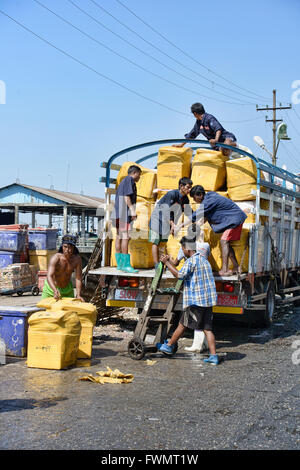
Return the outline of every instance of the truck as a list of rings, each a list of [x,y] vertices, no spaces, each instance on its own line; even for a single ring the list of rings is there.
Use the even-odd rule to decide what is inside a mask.
[[[252,190],[254,204],[253,221],[249,229],[247,269],[240,273],[229,276],[220,276],[215,272],[215,280],[218,297],[217,305],[213,307],[213,315],[223,318],[239,319],[267,327],[272,324],[277,305],[290,304],[300,305],[300,176],[272,164],[243,149],[217,143],[221,147],[231,149],[230,160],[247,157],[251,159],[257,170],[256,188]],[[208,141],[189,139],[169,139],[143,143],[122,150],[114,154],[100,166],[105,169],[106,175],[99,180],[105,184],[105,217],[102,236],[102,245],[101,266],[89,270],[87,275],[98,276],[106,308],[135,308],[142,312],[155,273],[154,269],[139,269],[137,273],[125,273],[110,265],[111,240],[109,236],[115,189],[116,179],[111,177],[111,172],[120,170],[121,166],[116,163],[117,159],[126,154],[130,160],[140,164],[158,155],[157,146],[184,142],[192,146],[193,151],[199,148],[210,148]],[[162,295],[153,301],[152,308],[159,314],[165,311],[168,304],[168,295]],[[164,288],[173,287],[176,280],[167,269],[161,278]],[[180,297],[174,311],[182,311],[182,302]],[[152,153],[144,151],[152,146]],[[138,159],[131,156],[138,152]]]

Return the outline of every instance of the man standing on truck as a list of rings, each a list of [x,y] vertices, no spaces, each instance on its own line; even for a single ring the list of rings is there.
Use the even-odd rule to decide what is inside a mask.
[[[131,223],[137,218],[136,213],[136,208],[137,192],[136,183],[139,181],[142,171],[140,167],[136,165],[131,165],[128,169],[128,175],[122,180],[117,189],[115,200],[115,224],[117,232],[115,245],[117,268],[123,271],[136,273],[138,270],[133,269],[130,263],[130,254],[128,254],[128,246],[129,246]]]
[[[222,267],[218,274],[221,276],[228,276],[238,272],[239,266],[233,249],[230,242],[240,240],[242,230],[242,226],[247,216],[233,201],[212,191],[206,192],[201,185],[197,185],[192,188],[190,194],[196,203],[200,204],[200,208],[193,212],[192,218],[192,222],[201,225],[207,220],[215,233],[222,233],[221,241],[222,257]],[[233,265],[233,270],[228,270],[228,261],[229,257]],[[184,225],[192,223],[190,221]],[[179,230],[181,226],[175,228]]]
[[[219,150],[218,142],[221,143],[232,146],[237,146],[236,137],[231,133],[226,130],[213,115],[206,113],[204,108],[201,103],[194,103],[191,107],[191,111],[195,118],[196,118],[196,122],[193,128],[189,133],[185,134],[185,139],[195,139],[199,134],[203,134],[208,140],[213,150]],[[231,154],[230,150],[225,148],[221,149],[223,155],[228,156]],[[175,147],[182,147],[186,144],[184,142],[180,144],[174,144]]]
[[[74,298],[74,292],[71,280],[72,273],[75,271],[76,279],[76,298],[85,301],[81,296],[82,278],[82,263],[76,243],[76,237],[69,235],[65,235],[62,239],[62,244],[58,252],[51,257],[47,275],[42,294],[42,298],[53,297],[57,300],[63,297],[69,297]]]
[[[203,252],[205,252],[205,248],[196,253],[196,248],[195,241],[191,241],[188,237],[183,237],[180,242],[186,260],[182,268],[179,272],[170,260],[169,256],[163,255],[161,258],[162,263],[166,265],[173,275],[178,279],[184,280],[183,295],[183,313],[177,327],[170,340],[157,348],[166,355],[174,355],[174,346],[183,334],[186,328],[190,328],[194,330],[203,330],[207,339],[210,355],[204,362],[216,365],[220,362],[216,350],[215,337],[212,331],[212,321],[213,317],[212,306],[217,305],[217,296],[214,278],[210,264],[207,259],[208,254]]]
[[[183,177],[178,182],[179,189],[170,190],[157,202],[150,219],[149,226],[150,227],[148,240],[152,243],[152,254],[156,269],[159,260],[159,244],[162,242],[167,242],[169,235],[174,233],[175,225],[184,210],[188,210],[189,204],[188,194],[190,193],[193,184],[191,178]]]

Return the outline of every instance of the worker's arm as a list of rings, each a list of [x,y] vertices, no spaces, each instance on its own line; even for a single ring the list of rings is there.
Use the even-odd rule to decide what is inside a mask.
[[[85,300],[81,297],[82,281],[82,263],[81,258],[78,254],[78,261],[75,268],[76,284],[76,298],[82,301],[84,301]]]
[[[213,146],[219,141],[222,131],[220,130],[218,130],[215,135],[215,138],[214,139],[210,139],[209,141],[212,146]]]
[[[206,218],[202,216],[202,217],[197,216],[196,211],[192,213],[194,214],[193,215],[192,218],[186,218],[187,220],[181,224],[176,225],[174,231],[175,237],[181,229],[189,226],[194,223],[198,224],[200,227],[206,222]]]
[[[172,146],[180,148],[184,146],[185,144],[185,142],[177,144],[173,144]]]
[[[55,271],[59,258],[58,254],[56,254],[50,259],[48,271],[47,276],[47,281],[51,289],[53,290],[54,294],[54,298],[57,300],[61,298],[60,292],[59,291],[56,285],[55,276]]]
[[[131,201],[130,196],[124,196],[127,207],[128,206],[130,214],[132,220],[135,220],[137,218],[135,210],[135,206]]]
[[[168,256],[166,255],[162,255],[160,259],[161,262],[166,266],[167,266],[170,271],[174,276],[174,277],[178,278],[178,271],[170,260]]]

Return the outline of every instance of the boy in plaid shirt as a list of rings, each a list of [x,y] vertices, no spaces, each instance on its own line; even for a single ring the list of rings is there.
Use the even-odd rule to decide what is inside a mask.
[[[164,255],[161,258],[162,263],[166,265],[171,272],[176,278],[184,280],[183,297],[183,312],[178,326],[170,340],[159,347],[160,351],[167,355],[173,355],[174,351],[174,345],[183,334],[186,328],[203,330],[207,339],[210,355],[204,362],[217,365],[220,362],[216,353],[215,337],[212,331],[212,306],[217,304],[217,296],[214,278],[210,264],[207,259],[207,247],[196,250],[195,242],[184,236],[180,241],[184,255],[187,259],[182,269],[178,271],[170,260],[168,256]]]

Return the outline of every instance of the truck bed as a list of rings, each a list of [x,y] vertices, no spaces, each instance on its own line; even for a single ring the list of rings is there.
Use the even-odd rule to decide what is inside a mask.
[[[155,269],[139,269],[139,273],[129,273],[118,270],[116,267],[105,266],[107,267],[102,267],[89,271],[89,274],[98,275],[120,276],[129,277],[137,277],[150,278],[154,278],[155,273]],[[226,281],[239,281],[246,278],[247,274],[246,273],[238,275],[226,276],[221,277],[214,273],[215,280]],[[169,270],[166,270],[161,278],[166,279],[170,279],[174,277]]]

